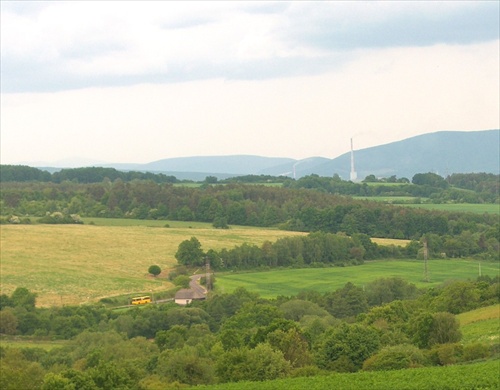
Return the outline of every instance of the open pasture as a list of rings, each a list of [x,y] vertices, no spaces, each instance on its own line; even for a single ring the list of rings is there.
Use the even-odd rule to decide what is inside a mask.
[[[239,287],[243,287],[260,295],[265,298],[273,298],[280,295],[289,296],[304,290],[313,290],[321,292],[331,291],[343,287],[347,282],[351,282],[361,287],[378,278],[389,277],[400,277],[420,287],[431,287],[436,286],[448,280],[459,280],[476,279],[479,274],[479,262],[471,260],[447,260],[429,260],[428,265],[428,271],[430,282],[424,282],[424,265],[422,260],[388,260],[370,261],[360,266],[299,269],[291,269],[243,273],[224,273],[216,276],[216,290],[223,292],[230,292]],[[499,263],[481,262],[481,275],[497,276],[499,272]]]
[[[500,343],[500,304],[490,306],[481,308],[457,315],[459,321],[461,326],[462,336],[462,341],[465,343],[472,343],[479,342],[489,344],[496,344]]]
[[[165,277],[169,269],[176,264],[175,254],[181,242],[195,236],[200,241],[203,250],[229,248],[246,243],[259,245],[267,240],[274,241],[280,237],[303,234],[269,229],[232,228],[227,230],[213,229],[208,224],[202,225],[197,223],[179,227],[174,223],[168,222],[172,227],[168,228],[141,226],[130,226],[133,222],[129,220],[128,225],[122,220],[107,220],[117,222],[118,226],[101,226],[102,221],[95,219],[95,225],[2,225],[0,231],[0,251],[1,258],[0,291],[9,295],[17,287],[25,287],[38,294],[37,302],[39,306],[49,306],[93,302],[103,297],[144,292],[164,290],[173,287]],[[151,264],[158,264],[164,272],[157,278],[153,278],[146,273]],[[154,222],[160,222],[162,227],[168,221],[144,221],[150,225]]]
[[[363,196],[354,196],[353,199],[358,199],[392,204],[403,207],[407,207],[420,208],[428,210],[446,211],[453,212],[467,212],[481,214],[487,213],[490,214],[500,214],[500,204],[480,204],[458,203],[443,203],[439,204],[425,203],[420,202],[426,202],[427,198],[420,198],[408,196],[375,196],[371,197]],[[417,199],[421,200],[417,203]]]
[[[500,204],[467,204],[463,203],[447,204],[434,204],[423,203],[419,204],[405,204],[404,207],[409,207],[422,208],[428,210],[433,210],[455,212],[466,212],[482,214],[486,213],[489,214],[500,214]]]

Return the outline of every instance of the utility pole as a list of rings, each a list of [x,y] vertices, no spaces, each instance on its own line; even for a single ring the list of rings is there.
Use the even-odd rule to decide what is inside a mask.
[[[210,261],[208,256],[205,257],[206,263],[206,284],[207,294],[211,287],[210,274]]]
[[[423,245],[424,265],[424,280],[425,282],[429,282],[428,269],[428,251],[427,238],[424,237],[423,241]]]

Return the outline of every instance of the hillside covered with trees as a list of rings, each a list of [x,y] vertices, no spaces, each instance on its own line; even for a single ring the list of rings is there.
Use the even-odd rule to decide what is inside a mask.
[[[499,303],[499,280],[484,277],[472,282],[455,282],[438,289],[421,290],[399,278],[387,278],[375,280],[363,288],[348,282],[343,288],[323,294],[305,291],[295,296],[267,300],[241,288],[230,294],[215,293],[208,300],[195,302],[188,307],[180,307],[174,304],[153,305],[121,311],[113,311],[101,305],[70,306],[41,309],[36,307],[36,294],[20,287],[10,296],[0,295],[0,334],[70,340],[54,349],[0,347],[0,388],[8,390],[24,388],[39,389],[131,389],[146,390],[175,388],[190,385],[236,382],[244,380],[265,381],[279,378],[308,376],[342,372],[391,370],[463,363],[499,356],[498,341],[462,343],[462,330],[455,315],[477,308]]]

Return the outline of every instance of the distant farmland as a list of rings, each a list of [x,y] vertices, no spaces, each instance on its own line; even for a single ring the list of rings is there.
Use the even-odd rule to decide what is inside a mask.
[[[375,201],[383,203],[392,204],[403,207],[422,208],[421,209],[456,212],[468,212],[480,214],[488,213],[489,214],[500,214],[500,204],[480,204],[458,203],[441,203],[439,204],[427,203],[425,198],[419,199],[425,203],[423,203],[417,203],[417,197],[403,196],[385,196],[363,197],[356,196],[352,198]]]
[[[273,298],[281,295],[290,296],[304,290],[312,290],[323,292],[334,290],[343,287],[347,282],[351,282],[361,287],[378,278],[387,277],[400,277],[420,287],[431,287],[436,286],[448,280],[475,280],[479,274],[479,262],[472,260],[459,260],[447,259],[445,260],[429,260],[428,265],[429,283],[424,282],[424,266],[422,260],[388,260],[370,261],[360,266],[324,268],[274,270],[263,272],[235,273],[225,273],[216,276],[216,290],[223,292],[230,292],[239,286],[260,294],[263,298]],[[499,262],[481,262],[481,274],[493,277],[499,274]]]
[[[166,277],[170,269],[177,264],[175,254],[180,243],[194,236],[201,242],[203,250],[229,248],[246,243],[260,246],[266,239],[273,242],[282,237],[304,235],[303,233],[248,227],[232,226],[230,230],[213,229],[210,223],[87,218],[84,225],[2,225],[0,232],[1,256],[1,269],[0,292],[10,294],[17,287],[26,287],[38,294],[37,303],[42,306],[77,304],[96,301],[104,297],[149,292],[164,291],[173,287]],[[228,292],[238,286],[254,289],[264,296],[289,295],[306,288],[321,291],[341,287],[348,281],[363,284],[376,277],[396,274],[416,282],[422,275],[421,265],[414,261],[387,261],[383,262],[372,262],[360,267],[312,269],[217,275],[217,288]],[[459,262],[448,260],[441,262],[431,262],[430,272],[432,284],[452,277],[461,278],[474,277],[478,263],[461,261],[469,268],[458,267]],[[151,264],[158,264],[164,272],[157,279],[148,275],[147,270]],[[406,240],[372,239],[382,245],[406,245]],[[483,273],[496,273],[499,269],[484,263]],[[434,264],[443,266],[434,268]]]
[[[228,248],[247,243],[260,245],[267,240],[274,241],[281,237],[304,234],[277,230],[235,227],[227,230],[213,229],[209,224],[168,222],[172,227],[162,228],[168,221],[140,221],[157,227],[141,226],[129,226],[139,221],[127,220],[101,220],[93,218],[95,225],[2,225],[0,232],[1,256],[1,269],[0,292],[10,294],[17,287],[26,287],[38,294],[37,301],[39,305],[46,306],[91,302],[103,297],[146,291],[157,291],[171,288],[172,284],[165,278],[152,278],[147,273],[148,267],[153,264],[159,265],[164,271],[164,276],[176,263],[175,254],[180,243],[194,236],[199,239],[203,250]],[[105,223],[113,223],[118,226],[100,226]]]

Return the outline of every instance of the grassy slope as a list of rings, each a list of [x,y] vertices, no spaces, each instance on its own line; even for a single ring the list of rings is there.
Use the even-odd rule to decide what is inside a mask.
[[[478,262],[471,260],[431,260],[428,264],[430,279],[430,283],[424,283],[423,278],[423,262],[415,260],[387,260],[366,262],[363,266],[323,268],[274,270],[265,272],[233,273],[218,274],[216,281],[216,287],[219,291],[230,292],[240,286],[259,293],[262,297],[271,298],[280,295],[294,295],[303,290],[330,291],[344,286],[346,282],[351,282],[359,286],[363,286],[377,278],[399,276],[421,287],[432,287],[450,279],[475,279],[478,275]],[[496,276],[499,272],[499,264],[482,262],[480,267],[483,275]]]
[[[172,286],[165,278],[152,278],[147,273],[148,266],[158,264],[165,272],[176,263],[175,254],[181,242],[194,236],[199,239],[204,250],[228,248],[247,242],[259,245],[266,240],[273,241],[281,237],[302,234],[297,233],[266,229],[233,228],[228,230],[209,229],[207,225],[192,224],[192,229],[186,226],[166,228],[139,226],[127,226],[122,220],[113,220],[119,226],[100,226],[101,221],[96,220],[96,226],[88,225],[2,225],[0,231],[1,265],[0,292],[9,294],[18,286],[26,287],[38,294],[37,303],[42,306],[83,303],[89,301],[94,301],[102,297],[122,294],[163,290]]]
[[[460,314],[456,317],[460,320],[462,335],[463,335],[462,340],[465,343],[472,343],[479,342],[489,344],[498,344],[500,339],[500,304],[497,304]]]

